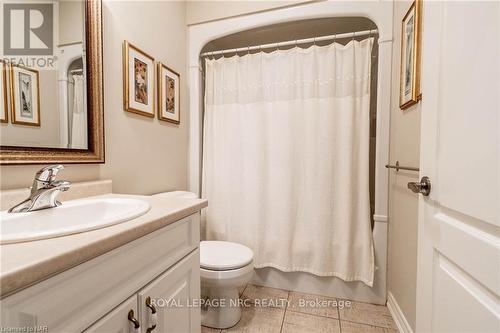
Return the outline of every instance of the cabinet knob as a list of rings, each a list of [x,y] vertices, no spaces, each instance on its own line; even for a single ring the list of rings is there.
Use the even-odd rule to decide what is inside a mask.
[[[157,310],[155,306],[151,303],[151,297],[148,296],[146,299],[145,303],[146,307],[150,309],[151,312],[149,316],[149,326],[146,331],[148,333],[152,332],[157,326]]]
[[[140,329],[140,324],[138,320],[134,317],[134,311],[132,310],[130,310],[128,314],[128,320],[130,321],[134,324],[134,328],[137,330],[139,327]]]

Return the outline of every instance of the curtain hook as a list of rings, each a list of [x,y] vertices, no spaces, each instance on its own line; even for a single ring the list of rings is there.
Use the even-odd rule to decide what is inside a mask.
[[[251,54],[250,53],[250,48],[251,47],[247,46],[247,55]]]
[[[297,40],[295,40],[295,49],[297,46]]]
[[[316,37],[314,37],[313,40],[313,45],[316,46]]]
[[[277,42],[276,45],[276,51],[279,51],[279,42]]]
[[[356,32],[353,32],[352,42],[353,41],[354,41],[356,36]]]

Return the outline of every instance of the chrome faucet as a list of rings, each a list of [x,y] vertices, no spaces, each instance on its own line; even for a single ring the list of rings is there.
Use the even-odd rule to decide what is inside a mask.
[[[62,204],[57,200],[57,196],[62,192],[69,190],[70,186],[70,182],[66,181],[55,181],[56,176],[60,170],[65,168],[61,165],[52,165],[43,168],[36,173],[31,190],[31,194],[27,199],[8,210],[9,213],[27,212],[56,207]]]

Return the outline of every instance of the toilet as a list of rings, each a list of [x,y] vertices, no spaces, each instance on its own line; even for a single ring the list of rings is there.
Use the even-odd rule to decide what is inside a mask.
[[[213,328],[222,329],[231,327],[237,324],[241,317],[241,311],[239,299],[239,288],[244,286],[251,280],[254,271],[253,262],[253,254],[252,250],[245,246],[237,243],[222,241],[202,241],[200,245],[200,269],[202,292],[202,297],[207,300],[207,306],[202,308],[202,325]]]
[[[239,289],[244,286],[251,280],[254,271],[253,260],[253,251],[249,248],[241,244],[225,241],[201,241],[200,246],[200,270],[202,297],[204,304],[201,309],[202,319],[202,325],[213,328],[222,329],[228,328],[237,324],[241,317],[241,311],[239,293]],[[197,198],[196,194],[190,192],[178,191],[155,194],[154,196],[183,198]]]

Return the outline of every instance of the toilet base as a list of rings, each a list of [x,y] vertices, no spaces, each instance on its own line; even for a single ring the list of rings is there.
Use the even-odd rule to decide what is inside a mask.
[[[224,329],[229,328],[237,324],[241,318],[241,312],[238,289],[236,288],[206,288],[204,298],[208,300],[209,305],[202,307],[201,312],[201,320],[202,326],[219,329]]]

